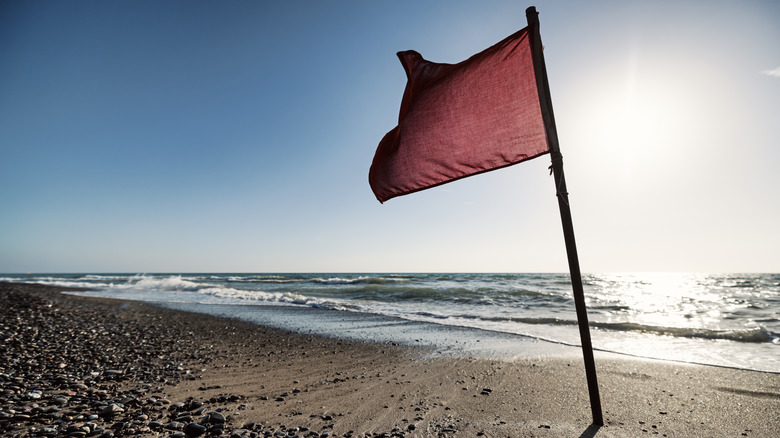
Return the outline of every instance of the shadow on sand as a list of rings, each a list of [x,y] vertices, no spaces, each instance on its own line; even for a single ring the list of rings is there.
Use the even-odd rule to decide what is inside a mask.
[[[599,430],[602,426],[600,425],[595,424],[591,424],[580,436],[579,438],[594,438]]]

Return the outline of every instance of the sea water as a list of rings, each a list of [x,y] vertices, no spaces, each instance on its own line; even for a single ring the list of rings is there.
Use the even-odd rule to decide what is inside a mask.
[[[318,274],[166,274],[72,274],[0,275],[0,281],[27,282],[91,289],[75,294],[145,301],[173,308],[236,318],[289,330],[362,340],[419,344],[443,350],[456,350],[468,354],[505,354],[519,356],[555,350],[555,346],[578,346],[580,341],[569,274],[464,273]],[[780,274],[623,273],[619,274],[586,274],[583,278],[593,349],[633,356],[774,372],[780,372]]]

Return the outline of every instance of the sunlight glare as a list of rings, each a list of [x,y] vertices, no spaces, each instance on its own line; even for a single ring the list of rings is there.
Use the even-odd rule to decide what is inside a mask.
[[[581,93],[576,100],[574,125],[576,137],[587,144],[587,152],[602,171],[598,173],[628,192],[663,179],[665,173],[682,171],[685,159],[691,152],[692,132],[696,132],[695,126],[702,123],[705,108],[697,107],[692,91],[680,86],[663,71],[638,71],[635,61],[630,60],[628,69],[606,68],[596,80],[596,86]]]
[[[639,274],[624,273],[620,274],[606,274],[602,276],[602,293],[612,297],[616,305],[624,306],[630,309],[643,309],[640,313],[631,316],[631,322],[658,327],[681,327],[698,328],[710,326],[719,319],[720,314],[714,305],[710,308],[706,307],[707,302],[715,302],[719,299],[717,294],[709,291],[707,284],[707,276],[703,274],[679,273],[643,273]]]

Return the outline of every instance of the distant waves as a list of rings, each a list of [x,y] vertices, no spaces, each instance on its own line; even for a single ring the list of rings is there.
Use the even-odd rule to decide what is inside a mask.
[[[184,274],[135,274],[3,275],[0,281],[31,282],[58,286],[91,288],[87,295],[171,303],[242,306],[275,305],[345,311],[360,315],[378,315],[412,321],[514,334],[577,346],[579,339],[568,274],[412,274],[400,273],[378,274]],[[639,356],[780,372],[780,275],[776,274],[588,274],[584,280],[594,348]]]

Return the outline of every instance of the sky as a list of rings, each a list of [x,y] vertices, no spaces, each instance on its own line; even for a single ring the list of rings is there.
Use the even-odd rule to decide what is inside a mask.
[[[526,26],[525,7],[537,6],[556,122],[564,162],[582,272],[780,272],[780,146],[780,2],[774,1],[499,1],[123,1],[1,1],[0,7],[0,273],[138,272],[566,272],[568,268],[549,156],[380,203],[368,188],[367,173],[379,140],[396,125],[406,77],[395,52],[412,48],[434,62],[457,63]]]

